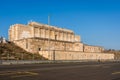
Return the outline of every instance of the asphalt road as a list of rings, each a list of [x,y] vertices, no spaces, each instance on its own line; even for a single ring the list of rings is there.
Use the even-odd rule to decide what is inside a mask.
[[[51,64],[34,64],[18,65],[0,65],[0,80],[120,80],[120,62],[109,62],[101,63],[91,62],[93,63],[87,62],[89,63],[85,62],[87,63],[67,63]]]

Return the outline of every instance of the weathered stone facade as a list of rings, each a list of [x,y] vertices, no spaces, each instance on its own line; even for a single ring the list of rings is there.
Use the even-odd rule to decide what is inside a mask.
[[[10,41],[18,40],[26,38],[32,38],[36,37],[45,38],[57,40],[66,41],[75,42],[73,41],[80,42],[80,37],[74,35],[73,31],[65,29],[55,27],[47,25],[40,24],[35,22],[32,22],[27,25],[16,24],[11,26],[11,28],[9,30],[9,37]]]
[[[84,52],[98,52],[99,53],[104,51],[104,48],[103,48],[96,46],[92,46],[84,44],[83,48],[84,46]]]
[[[71,59],[68,53],[70,53],[70,55],[77,56],[75,55],[87,54],[88,52],[88,55],[93,53],[93,55],[100,55],[100,53],[103,52],[104,48],[96,46],[84,45],[86,44],[81,43],[81,41],[80,36],[75,35],[73,31],[65,29],[47,25],[34,22],[30,22],[28,25],[16,24],[11,26],[9,30],[9,40],[13,42],[22,48],[29,52],[35,53],[44,54],[43,56],[49,58],[47,59],[52,59],[48,57],[46,52],[51,53],[49,52],[53,52],[50,54],[53,58],[52,53],[56,52],[56,57],[58,53],[60,56],[66,57],[64,55],[64,53],[67,54],[68,59],[72,60]],[[102,53],[101,55],[112,56],[108,58],[102,58],[106,56],[101,56],[101,59],[113,59],[114,54],[108,54]],[[91,58],[92,60],[92,57],[89,56],[88,58],[90,59]],[[58,60],[60,59],[61,61],[61,58],[57,58]],[[97,59],[97,56],[96,58],[93,59]],[[74,58],[77,59],[79,58]],[[80,54],[77,54],[78,53]]]
[[[90,52],[92,53],[88,52],[90,53],[86,52],[72,51],[49,51],[51,52],[47,51],[40,51],[39,54],[43,56],[48,58],[50,60],[103,60],[114,59],[114,54],[104,53],[96,53],[98,52],[94,53]]]

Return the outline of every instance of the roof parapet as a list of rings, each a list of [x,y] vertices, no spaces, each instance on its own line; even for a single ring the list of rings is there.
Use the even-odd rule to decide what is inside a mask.
[[[28,25],[30,26],[37,27],[41,27],[52,28],[58,30],[67,32],[71,33],[75,33],[71,30],[65,29],[64,28],[60,28],[55,26],[51,26],[46,24],[42,24],[37,22],[29,22]]]

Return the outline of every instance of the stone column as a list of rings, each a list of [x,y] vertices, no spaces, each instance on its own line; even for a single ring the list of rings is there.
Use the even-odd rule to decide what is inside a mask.
[[[72,41],[72,34],[70,32],[70,41]]]
[[[12,25],[11,30],[10,34],[11,32],[10,41],[13,41],[14,31],[13,32],[14,29]]]
[[[64,39],[64,32],[62,32],[62,42]]]
[[[34,27],[31,27],[31,37],[35,37],[35,33],[33,32],[35,32]]]
[[[67,33],[67,41],[70,41],[70,33]]]
[[[59,40],[62,40],[62,32],[59,32]]]
[[[52,39],[52,30],[49,30],[49,38]]]
[[[60,32],[58,30],[58,40],[60,40]]]
[[[74,36],[75,35],[71,34],[71,39],[72,43],[74,40]]]
[[[45,29],[45,38],[49,38],[49,30],[47,29]]]
[[[63,32],[61,32],[61,39],[63,42]]]
[[[65,31],[64,36],[64,41],[68,40],[67,39],[67,33]]]
[[[75,42],[75,35],[73,35],[73,42]]]
[[[38,37],[40,37],[40,28],[38,28]]]
[[[9,31],[9,38],[10,42],[12,39],[12,28],[11,30],[12,26]]]
[[[54,39],[55,37],[54,31],[52,30],[51,31],[51,32],[50,36],[51,34],[51,39]]]
[[[66,41],[68,41],[68,33],[66,31]]]
[[[15,40],[18,40],[18,26],[15,26]]]
[[[39,28],[36,28],[36,32],[35,30],[36,34],[36,38],[37,37],[41,36],[39,34]]]
[[[42,28],[41,31],[41,37],[44,38],[45,38],[45,29]]]
[[[61,40],[63,40],[63,32],[61,32]]]
[[[13,40],[15,40],[15,27],[13,27]]]
[[[44,37],[42,38],[46,38],[46,29],[43,28],[44,34],[43,33]]]
[[[39,28],[39,36],[41,39],[41,28]]]

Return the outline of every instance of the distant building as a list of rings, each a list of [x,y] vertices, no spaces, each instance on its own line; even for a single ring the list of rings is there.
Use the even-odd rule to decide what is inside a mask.
[[[4,37],[0,37],[0,43],[7,43],[7,41]]]
[[[92,46],[81,43],[81,40],[80,36],[73,34],[75,33],[71,30],[60,28],[57,27],[44,24],[42,24],[35,22],[31,22],[27,25],[17,24],[11,26],[9,30],[9,40],[13,42],[22,48],[29,52],[34,53],[38,53],[43,56],[51,60],[55,59],[58,60],[72,60],[89,59],[114,59],[114,54],[101,53],[104,51],[104,48],[97,46]]]

